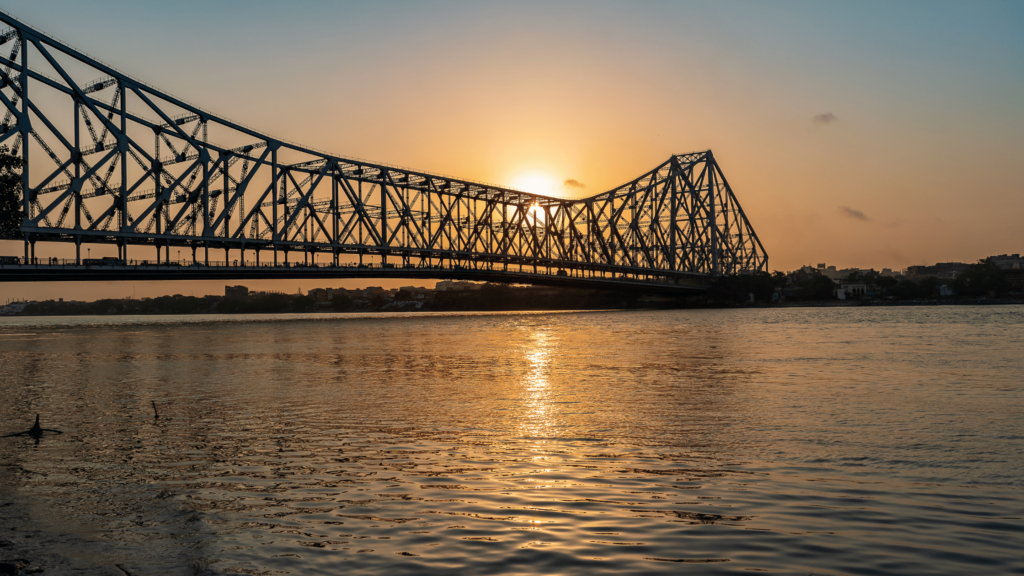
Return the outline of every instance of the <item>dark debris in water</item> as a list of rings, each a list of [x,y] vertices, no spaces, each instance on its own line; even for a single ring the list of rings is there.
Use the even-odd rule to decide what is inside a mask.
[[[34,425],[29,429],[24,431],[8,434],[3,437],[9,437],[28,436],[38,440],[40,438],[47,432],[59,434],[63,434],[63,432],[55,429],[43,428],[40,425],[40,416],[38,413],[36,416]]]
[[[675,516],[679,518],[691,520],[709,524],[724,521],[730,522],[747,521],[753,518],[748,516],[728,516],[676,510],[648,510],[632,509],[631,512],[647,514],[655,513]]]
[[[645,557],[645,560],[648,560],[662,562],[689,563],[712,563],[729,562],[729,559],[706,558],[694,559],[689,558],[685,559],[658,558],[656,557]]]

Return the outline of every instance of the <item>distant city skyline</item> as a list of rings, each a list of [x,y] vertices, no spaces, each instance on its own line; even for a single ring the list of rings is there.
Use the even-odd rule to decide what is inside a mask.
[[[342,154],[571,197],[590,196],[618,185],[674,153],[712,148],[778,271],[826,261],[841,267],[901,268],[944,261],[972,262],[987,255],[1024,251],[1016,221],[1024,206],[1024,174],[1018,166],[1024,151],[1023,4],[1010,2],[823,5],[791,2],[655,3],[426,3],[354,4],[329,2],[174,4],[37,0],[1,8],[133,76],[212,111],[284,138]],[[0,299],[69,291],[54,285],[0,285]],[[129,283],[94,283],[70,290],[99,297],[130,293]],[[202,282],[154,284],[152,295],[201,290]],[[67,257],[71,246],[39,244],[36,255]],[[20,242],[0,242],[0,254],[21,254]],[[95,256],[113,255],[114,246],[92,246]],[[265,284],[266,289],[295,290],[284,281]]]
[[[110,298],[150,298],[180,294],[186,296],[202,296],[223,294],[225,286],[230,286],[233,281],[217,280],[198,280],[194,281],[141,281],[63,282],[7,283],[0,284],[0,295],[0,303],[29,300],[78,300],[91,301]],[[351,279],[317,280],[239,280],[234,283],[243,285],[254,292],[261,291],[291,294],[305,294],[310,290],[326,288],[338,288],[350,290],[372,287],[380,287],[386,290],[396,290],[403,287],[420,284],[424,287],[447,281],[444,279],[420,279],[356,278]],[[844,267],[824,262],[806,264],[790,269],[777,271],[791,273],[803,269],[814,269],[835,280],[844,277],[843,273],[853,270],[874,270],[884,275],[891,274],[899,275],[909,268],[932,266],[958,262],[946,261],[893,269],[885,267]],[[967,265],[990,257],[1004,268],[1021,267],[1019,254],[1004,254],[991,255],[957,263]],[[1007,260],[1017,263],[1008,265]]]

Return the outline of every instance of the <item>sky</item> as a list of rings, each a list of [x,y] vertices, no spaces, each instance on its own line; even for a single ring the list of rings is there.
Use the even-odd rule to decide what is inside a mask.
[[[948,261],[972,262],[990,255],[1024,251],[1024,2],[599,2],[406,2],[266,1],[158,2],[19,0],[0,2],[0,9],[128,74],[222,116],[273,135],[338,154],[563,196],[589,196],[625,183],[676,153],[712,149],[777,271],[817,264],[881,269]],[[0,284],[0,302],[11,298],[128,296],[223,292],[222,283]],[[21,254],[20,244],[0,242],[0,254]],[[37,248],[37,255],[64,255],[67,247]],[[248,284],[294,291],[292,282]],[[378,281],[333,282],[363,286]]]

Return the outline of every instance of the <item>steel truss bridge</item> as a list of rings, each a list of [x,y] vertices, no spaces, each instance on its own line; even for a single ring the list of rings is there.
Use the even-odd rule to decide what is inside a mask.
[[[452,278],[684,292],[701,289],[712,275],[766,271],[768,257],[711,151],[675,155],[648,172],[611,191],[578,200],[548,197],[509,188],[338,156],[275,138],[208,112],[131,77],[0,12],[0,21],[9,27],[0,32],[0,103],[5,114],[0,127],[0,142],[25,160],[22,183],[24,260],[0,266],[1,280],[355,277],[403,277]],[[60,264],[35,260],[35,242],[74,242],[77,259]],[[101,267],[81,258],[81,244],[116,244],[119,261]],[[190,252],[194,266],[176,266],[171,250]],[[223,264],[210,263],[210,250],[223,251]]]

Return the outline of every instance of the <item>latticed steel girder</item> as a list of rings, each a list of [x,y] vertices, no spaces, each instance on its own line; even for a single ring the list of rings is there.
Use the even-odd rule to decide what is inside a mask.
[[[22,227],[28,241],[111,242],[126,250],[128,245],[150,245],[169,254],[170,247],[213,248],[282,252],[329,252],[336,259],[368,258],[381,264],[399,258],[404,266],[524,269],[610,274],[674,283],[689,276],[766,271],[768,257],[710,151],[675,155],[647,173],[611,191],[582,199],[552,198],[503,187],[333,155],[272,137],[219,117],[125,75],[92,58],[1,13],[0,20],[11,27],[0,33],[0,99],[6,111],[0,130],[0,142],[24,158],[23,205],[27,216]]]

